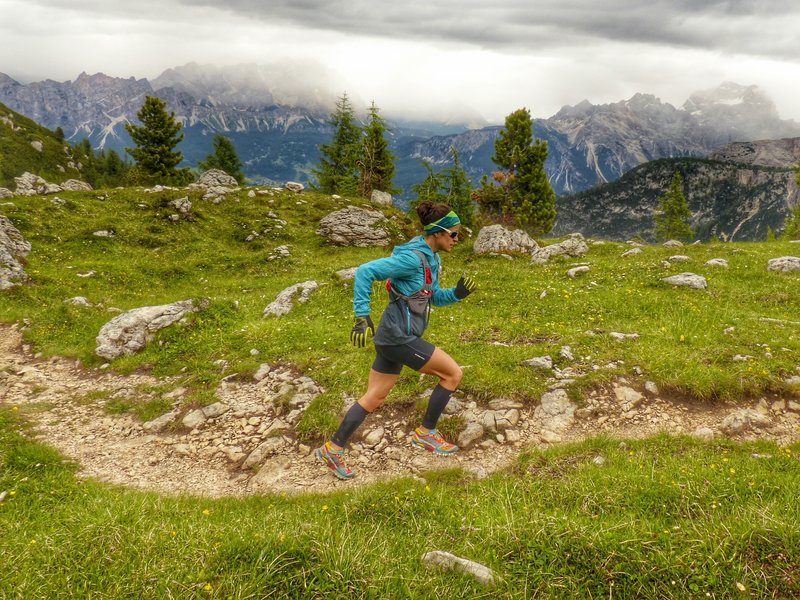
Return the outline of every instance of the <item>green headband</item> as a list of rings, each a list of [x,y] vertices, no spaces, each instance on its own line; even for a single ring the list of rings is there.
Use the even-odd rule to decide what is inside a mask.
[[[446,215],[434,222],[428,224],[423,227],[424,231],[429,234],[447,230],[452,227],[460,224],[460,220],[458,216],[453,210],[446,214]]]

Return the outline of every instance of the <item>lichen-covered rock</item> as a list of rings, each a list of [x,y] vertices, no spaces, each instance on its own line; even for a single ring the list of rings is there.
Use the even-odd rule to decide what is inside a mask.
[[[28,277],[24,270],[21,262],[31,250],[31,246],[8,218],[0,215],[0,290],[8,289],[27,281]]]
[[[702,276],[692,273],[686,272],[680,274],[668,277],[662,279],[662,281],[671,285],[679,287],[689,287],[695,289],[704,289],[708,287],[706,279]]]
[[[290,286],[285,289],[279,294],[277,298],[264,309],[263,316],[282,316],[289,313],[294,307],[294,302],[295,298],[299,293],[298,303],[305,303],[313,292],[320,286],[316,281],[307,281]]]
[[[482,227],[473,246],[474,254],[490,254],[521,253],[528,254],[538,249],[539,247],[536,241],[531,238],[528,234],[521,230],[510,230],[498,224]]]
[[[785,272],[783,273],[800,271],[800,257],[790,256],[785,256],[783,257],[775,258],[768,261],[768,271]]]
[[[46,193],[48,184],[42,177],[26,172],[20,176],[14,178],[16,186],[16,195],[25,196],[32,196]]]
[[[60,186],[62,190],[75,191],[92,191],[93,189],[89,183],[74,179],[70,179],[63,182]]]
[[[142,307],[120,314],[102,327],[96,339],[96,353],[103,358],[110,360],[125,355],[132,355],[142,350],[158,330],[173,324],[192,312],[198,312],[207,306],[206,302],[195,303],[191,299],[166,305]]]
[[[546,263],[552,258],[556,256],[565,256],[576,257],[584,255],[588,252],[588,246],[580,233],[573,233],[570,238],[559,243],[539,248],[532,253],[532,264],[542,265]]]
[[[316,233],[324,237],[336,245],[361,247],[376,246],[383,246],[389,244],[392,238],[383,225],[388,222],[382,212],[350,206],[341,210],[332,212],[323,218]]]
[[[235,178],[231,176],[219,169],[210,169],[202,174],[195,184],[192,185],[195,186],[209,188],[215,188],[219,187],[224,188],[235,188],[239,185]]]

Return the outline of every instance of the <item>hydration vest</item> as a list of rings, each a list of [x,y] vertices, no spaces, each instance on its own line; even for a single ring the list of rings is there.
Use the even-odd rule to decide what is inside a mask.
[[[432,273],[427,259],[424,253],[414,248],[413,252],[417,254],[421,261],[421,265],[423,270],[423,280],[424,284],[421,289],[408,296],[402,294],[395,288],[390,279],[387,279],[386,288],[389,294],[390,303],[399,300],[404,300],[410,311],[416,314],[427,316],[430,310],[429,304],[432,297]]]

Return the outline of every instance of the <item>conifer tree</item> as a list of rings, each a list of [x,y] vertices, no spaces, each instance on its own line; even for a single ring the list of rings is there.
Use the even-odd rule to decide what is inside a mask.
[[[796,204],[784,222],[783,231],[783,239],[792,240],[800,239],[800,204]],[[797,185],[800,186],[800,165],[796,165],[795,168]]]
[[[491,160],[502,169],[491,176],[496,185],[484,176],[481,187],[474,194],[482,213],[491,220],[514,224],[536,234],[548,233],[555,222],[555,194],[543,167],[548,153],[547,142],[533,139],[533,123],[528,109],[522,108],[506,116],[505,125],[495,142],[495,153]]]
[[[659,213],[655,217],[655,228],[654,233],[656,240],[661,241],[672,239],[686,241],[692,238],[693,232],[688,223],[691,215],[682,187],[683,180],[679,172],[675,172],[670,189],[659,200]]]
[[[358,192],[362,197],[369,198],[373,190],[378,190],[390,193],[398,193],[398,189],[394,188],[392,182],[395,170],[394,157],[389,148],[389,144],[385,137],[388,131],[385,121],[379,115],[379,110],[373,101],[369,111],[369,120],[364,129],[361,157],[358,163],[359,171]]]
[[[427,173],[426,178],[421,182],[412,186],[412,190],[417,196],[416,200],[412,201],[412,208],[421,201],[428,201],[438,203],[445,203],[445,196],[442,192],[444,182],[441,174],[434,171],[432,166],[427,160],[422,160],[421,162]]]
[[[179,134],[182,128],[181,124],[175,120],[175,112],[166,112],[166,103],[158,97],[147,96],[137,116],[142,125],[125,124],[126,129],[137,147],[126,149],[136,162],[137,167],[144,176],[178,183],[186,179],[188,170],[177,171],[176,167],[183,159],[182,153],[173,150],[183,139],[183,134]]]
[[[242,171],[243,164],[239,157],[233,142],[220,134],[216,134],[212,142],[214,153],[209,155],[202,161],[198,163],[199,168],[203,170],[218,169],[223,171],[234,178],[240,184],[245,183],[245,177]]]
[[[332,194],[352,195],[357,193],[358,183],[358,161],[360,156],[362,132],[356,121],[354,110],[345,92],[337,101],[335,112],[331,114],[329,123],[333,128],[333,135],[331,143],[319,146],[322,155],[319,163],[319,167],[313,171],[317,178],[320,191]]]
[[[462,223],[470,228],[474,223],[474,213],[475,209],[472,197],[472,184],[463,167],[460,160],[460,156],[454,146],[451,147],[452,166],[444,170],[445,201],[459,216]]]

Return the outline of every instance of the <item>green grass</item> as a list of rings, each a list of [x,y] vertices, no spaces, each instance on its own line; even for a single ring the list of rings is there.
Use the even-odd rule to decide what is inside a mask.
[[[799,447],[779,448],[769,443],[742,444],[661,437],[626,444],[603,438],[522,456],[512,469],[477,482],[459,471],[426,473],[427,484],[408,478],[322,496],[264,496],[220,500],[164,497],[76,479],[74,466],[48,447],[32,442],[19,413],[0,405],[0,491],[10,492],[0,506],[0,597],[185,598],[577,598],[800,597],[800,478]],[[320,217],[349,203],[313,194],[248,198],[244,192],[215,206],[192,195],[195,220],[170,223],[167,202],[186,193],[108,189],[109,200],[67,191],[59,208],[46,197],[18,198],[3,210],[33,246],[26,265],[31,283],[2,293],[0,321],[28,323],[23,335],[36,352],[80,359],[90,369],[104,362],[94,354],[94,337],[113,312],[192,298],[209,298],[209,309],[161,332],[142,354],[112,361],[113,370],[177,377],[189,404],[208,405],[222,376],[249,377],[263,362],[293,364],[326,389],[305,412],[297,430],[303,439],[318,439],[335,428],[343,394],[356,395],[362,390],[373,353],[349,346],[353,284],[340,282],[333,272],[387,254],[386,249],[331,248],[314,233]],[[587,257],[532,267],[525,259],[475,258],[467,241],[444,259],[443,285],[453,285],[464,270],[474,275],[481,289],[460,305],[434,310],[429,338],[465,366],[464,388],[482,401],[503,395],[534,403],[545,388],[543,375],[519,363],[545,353],[583,372],[569,392],[573,397],[618,375],[657,382],[663,391],[698,399],[743,399],[769,392],[792,396],[781,381],[800,365],[798,276],[767,273],[767,259],[798,252],[789,243],[709,244],[681,249],[693,263],[661,266],[674,250],[649,246],[641,256],[619,259],[626,246],[614,243],[592,246]],[[424,569],[421,554],[438,548],[490,565],[500,577],[496,589],[485,590],[466,576]],[[286,287],[312,278],[324,285],[308,301],[283,318],[261,318],[262,310]],[[103,402],[108,413],[132,411],[145,421],[168,408],[155,389],[141,391],[140,401],[88,395],[81,402]],[[430,380],[405,371],[389,401],[414,409]],[[709,290],[670,289],[659,278],[688,269],[708,276]],[[399,240],[414,231],[403,214],[389,211]],[[573,280],[565,273],[576,262],[589,262],[592,272]],[[290,259],[269,262],[265,258],[282,243],[290,245]],[[640,333],[638,341],[615,342],[606,334],[612,331]],[[731,268],[719,271],[702,265],[715,256],[729,259]],[[376,283],[372,313],[376,318],[387,300]],[[97,306],[89,309],[62,303],[80,294]],[[557,358],[561,345],[570,345],[576,358],[571,364]],[[97,229],[114,229],[113,240],[92,236]],[[735,354],[752,355],[750,362],[733,362]],[[288,223],[279,229],[269,211]],[[244,241],[252,230],[262,234],[252,242]],[[461,423],[454,417],[444,425],[457,429]],[[620,360],[615,368],[592,369]]]
[[[314,232],[321,217],[352,202],[312,193],[248,197],[244,191],[215,206],[190,193],[194,206],[192,220],[169,222],[168,202],[187,193],[183,190],[148,194],[139,189],[112,189],[106,201],[90,194],[64,192],[65,205],[55,207],[48,197],[17,198],[3,210],[33,246],[26,268],[31,283],[3,293],[0,321],[26,321],[25,338],[38,352],[80,359],[89,368],[104,362],[93,353],[96,333],[113,315],[109,307],[123,310],[193,298],[209,298],[209,308],[164,331],[139,355],[114,360],[111,367],[124,373],[147,369],[157,376],[176,375],[190,390],[186,401],[202,404],[222,377],[235,373],[246,378],[263,362],[290,362],[318,381],[327,390],[306,413],[298,429],[307,440],[331,433],[343,393],[355,395],[363,390],[373,352],[350,347],[347,339],[352,322],[352,283],[339,281],[334,271],[387,255],[386,248],[333,248]],[[462,272],[474,274],[480,289],[462,304],[435,310],[427,337],[466,366],[462,388],[480,398],[510,396],[530,403],[546,389],[543,374],[520,364],[527,358],[545,354],[557,357],[561,345],[570,345],[577,360],[571,363],[555,358],[558,367],[572,366],[582,372],[570,390],[573,397],[620,374],[632,375],[635,366],[664,391],[702,400],[749,398],[768,392],[790,394],[782,382],[800,365],[800,336],[796,322],[800,313],[800,275],[767,273],[767,259],[798,252],[788,242],[707,244],[674,250],[654,245],[638,256],[619,258],[627,246],[616,242],[592,246],[587,257],[533,266],[524,258],[474,257],[468,240],[444,258],[443,286],[453,285]],[[262,318],[262,311],[285,287],[311,278],[322,284],[308,302],[282,318]],[[706,275],[710,284],[707,290],[672,289],[659,279],[687,270]],[[430,383],[405,375],[388,401],[408,403]],[[415,231],[405,214],[388,211],[399,242]],[[592,272],[571,280],[565,273],[576,262],[589,262]],[[376,320],[387,300],[381,286],[374,285],[373,314]],[[616,342],[607,335],[613,331],[640,333],[639,340]],[[288,243],[290,259],[267,261],[274,248]],[[97,306],[90,308],[67,305],[62,300],[81,295]],[[664,267],[662,261],[679,251],[693,260]],[[704,261],[717,257],[729,259],[730,269],[706,267]],[[113,240],[91,235],[98,229],[114,229]],[[754,357],[745,363],[732,361],[737,353]],[[261,235],[247,243],[253,230]],[[288,223],[283,227],[269,213]],[[95,270],[93,277],[77,276]]]
[[[625,444],[606,438],[523,455],[514,468],[477,482],[457,471],[426,474],[427,483],[407,479],[321,496],[268,496],[218,500],[166,497],[116,488],[74,478],[75,467],[48,448],[28,441],[24,423],[9,409],[0,409],[0,490],[10,493],[0,505],[0,597],[41,598],[133,598],[156,597],[195,598],[668,598],[787,598],[800,596],[800,504],[795,499],[800,485],[800,446],[781,448],[769,443],[714,442],[711,446],[686,438],[659,437]],[[446,550],[490,566],[499,578],[495,589],[485,589],[466,576],[425,569],[420,557],[430,550]],[[592,461],[599,455],[606,460],[601,467]]]

